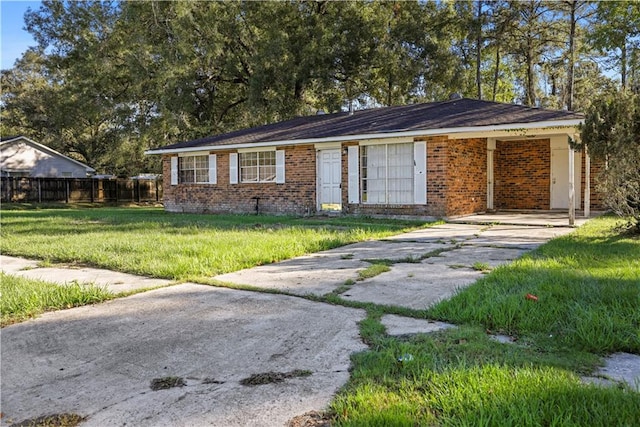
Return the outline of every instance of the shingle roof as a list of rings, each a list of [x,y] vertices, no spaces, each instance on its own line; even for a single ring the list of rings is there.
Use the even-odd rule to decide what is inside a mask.
[[[371,109],[355,111],[351,116],[348,112],[301,117],[285,121],[184,142],[180,142],[156,149],[165,150],[255,143],[276,142],[370,134],[387,134],[399,132],[531,123],[565,120],[579,120],[585,117],[581,114],[572,112],[551,110],[463,98],[446,101]]]

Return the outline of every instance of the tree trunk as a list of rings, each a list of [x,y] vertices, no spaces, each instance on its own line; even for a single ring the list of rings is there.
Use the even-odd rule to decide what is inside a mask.
[[[627,88],[627,48],[626,43],[625,41],[621,47],[621,87],[624,92]]]
[[[575,43],[576,21],[576,16],[577,0],[571,0],[570,3],[571,10],[570,11],[570,23],[569,46],[569,62],[567,84],[567,108],[569,111],[573,111],[574,82],[575,53]]]
[[[527,49],[526,60],[526,84],[525,105],[530,106],[535,106],[535,74],[534,65],[533,59],[534,55],[532,51],[532,47],[529,45]],[[531,44],[530,40],[528,43]]]
[[[482,0],[477,0],[477,28],[476,51],[476,74],[477,94],[477,98],[481,100],[482,99],[481,68],[482,34]]]
[[[495,66],[494,73],[493,88],[492,101],[496,101],[496,97],[498,85],[499,76],[500,64],[501,59],[500,56],[500,46],[496,44],[496,51]]]

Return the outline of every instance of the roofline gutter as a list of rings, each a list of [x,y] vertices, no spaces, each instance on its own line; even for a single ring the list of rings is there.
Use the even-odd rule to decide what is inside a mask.
[[[562,120],[541,122],[525,123],[518,123],[501,125],[447,128],[397,132],[391,131],[366,134],[347,135],[319,138],[312,138],[293,140],[281,140],[247,143],[190,147],[167,149],[152,149],[144,152],[145,155],[174,154],[178,153],[204,151],[210,151],[272,146],[281,145],[294,145],[364,140],[409,137],[430,136],[461,133],[476,132],[507,131],[521,132],[532,129],[549,128],[558,128],[575,127],[582,123],[583,119],[573,119],[571,120]]]

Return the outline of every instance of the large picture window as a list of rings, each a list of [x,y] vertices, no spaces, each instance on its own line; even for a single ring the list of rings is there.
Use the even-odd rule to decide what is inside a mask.
[[[209,183],[209,155],[196,155],[194,156],[183,156],[178,158],[179,183]]]
[[[414,204],[414,143],[409,143],[396,144],[370,145],[361,147],[361,170],[362,202],[369,204]]]
[[[240,178],[242,183],[261,182],[276,182],[276,151],[262,151],[260,152],[244,152],[239,154],[240,170]]]

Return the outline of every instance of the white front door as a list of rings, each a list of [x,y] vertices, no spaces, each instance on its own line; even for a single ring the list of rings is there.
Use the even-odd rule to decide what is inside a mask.
[[[559,149],[553,148],[551,154],[551,209],[568,209],[569,205],[569,148],[563,148]],[[580,152],[574,152],[574,179],[575,207],[579,209],[581,202],[581,159],[582,157]]]
[[[341,180],[342,176],[341,157],[341,149],[331,149],[329,150],[319,150],[319,171],[318,175],[319,201],[319,209],[324,211],[331,210],[341,210],[342,206],[342,201]]]

